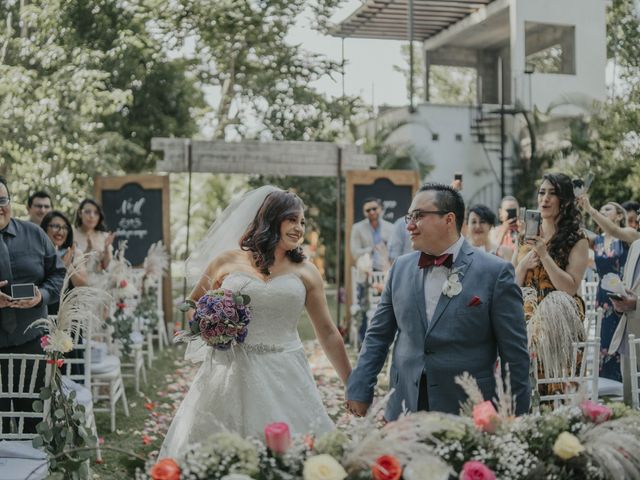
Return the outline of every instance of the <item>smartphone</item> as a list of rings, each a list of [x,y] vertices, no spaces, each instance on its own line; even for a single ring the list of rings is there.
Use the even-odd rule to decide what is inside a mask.
[[[17,300],[26,299],[30,299],[35,297],[35,285],[32,283],[25,283],[23,284],[15,284],[11,285],[11,295],[12,299]]]
[[[456,172],[458,173],[454,173],[454,180],[459,181],[457,180],[462,181],[463,177],[462,173]]]
[[[622,301],[623,299],[623,298],[620,294],[607,292],[607,296],[612,299],[619,301]]]
[[[541,220],[541,216],[540,211],[536,210],[526,210],[524,220],[525,226],[525,230],[524,239],[535,237],[539,235],[539,232]]]
[[[517,217],[518,212],[516,208],[508,208],[507,210],[506,208],[507,214],[507,219],[509,220],[516,219]]]
[[[595,177],[593,173],[589,172],[584,180],[584,184],[585,192],[589,192],[588,191]]]

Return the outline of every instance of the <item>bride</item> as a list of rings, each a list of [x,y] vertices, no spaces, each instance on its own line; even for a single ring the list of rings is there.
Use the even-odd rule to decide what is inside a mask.
[[[268,185],[250,192],[227,208],[212,227],[194,255],[187,262],[187,273],[200,278],[189,297],[196,302],[208,290],[222,287],[251,297],[252,317],[245,342],[225,351],[215,350],[200,340],[189,342],[186,358],[203,362],[169,429],[160,452],[160,457],[178,457],[186,451],[190,444],[202,441],[215,432],[229,430],[244,436],[262,437],[265,424],[273,422],[287,422],[293,435],[312,432],[318,434],[331,430],[333,425],[324,408],[312,375],[296,328],[303,308],[307,310],[320,344],[343,382],[347,381],[351,368],[342,339],[329,314],[321,275],[315,266],[304,258],[300,245],[305,231],[304,205],[297,195]]]

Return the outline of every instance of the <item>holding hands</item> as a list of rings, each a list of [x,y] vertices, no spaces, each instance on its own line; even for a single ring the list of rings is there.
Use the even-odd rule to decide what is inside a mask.
[[[345,405],[346,409],[352,414],[358,417],[364,417],[369,409],[370,404],[353,400],[346,400]]]

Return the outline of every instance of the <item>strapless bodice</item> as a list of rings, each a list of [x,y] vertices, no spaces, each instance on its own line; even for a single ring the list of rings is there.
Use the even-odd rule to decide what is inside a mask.
[[[220,287],[235,291],[233,292],[249,295],[251,299],[250,305],[252,318],[248,326],[249,333],[245,341],[246,344],[283,345],[298,341],[297,325],[304,307],[306,296],[306,288],[301,278],[293,272],[276,276],[265,281],[250,273],[238,271],[228,274]]]

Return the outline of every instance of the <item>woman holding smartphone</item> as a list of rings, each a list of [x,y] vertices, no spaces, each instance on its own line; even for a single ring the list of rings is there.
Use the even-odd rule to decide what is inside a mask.
[[[580,318],[584,319],[584,302],[577,294],[588,263],[588,242],[581,229],[581,214],[577,207],[571,179],[562,173],[545,174],[539,188],[537,198],[538,208],[540,212],[540,226],[538,236],[531,232],[531,225],[525,225],[524,243],[519,248],[515,262],[516,282],[522,287],[532,287],[537,295],[538,305],[550,292],[562,291],[575,298]],[[545,384],[539,386],[539,393],[543,395],[564,389],[562,385]],[[525,318],[528,323],[534,312],[525,303]],[[585,332],[576,332],[576,337],[581,338]],[[538,377],[544,376],[544,372],[538,369]]]
[[[626,226],[626,212],[622,206],[615,202],[608,202],[598,210],[591,206],[588,196],[585,194],[578,198],[578,204],[584,213],[588,213],[603,232],[588,239],[594,251],[596,269],[600,280],[608,273],[613,273],[622,278],[629,250],[631,243],[640,237],[640,232]],[[600,376],[618,381],[622,381],[620,366],[620,354],[616,352],[610,354],[608,350],[614,333],[620,320],[620,316],[615,312],[610,298],[599,282],[596,299],[596,306],[603,309],[603,315],[601,331],[601,350],[602,360],[600,370]]]
[[[549,292],[556,290],[563,291],[576,298],[582,312],[584,312],[582,300],[577,296],[588,261],[588,242],[581,229],[581,214],[576,205],[571,179],[562,173],[544,175],[537,197],[541,220],[539,236],[524,238],[524,244],[519,249],[516,261],[516,281],[520,286],[533,287],[538,293],[538,299],[542,300]]]

